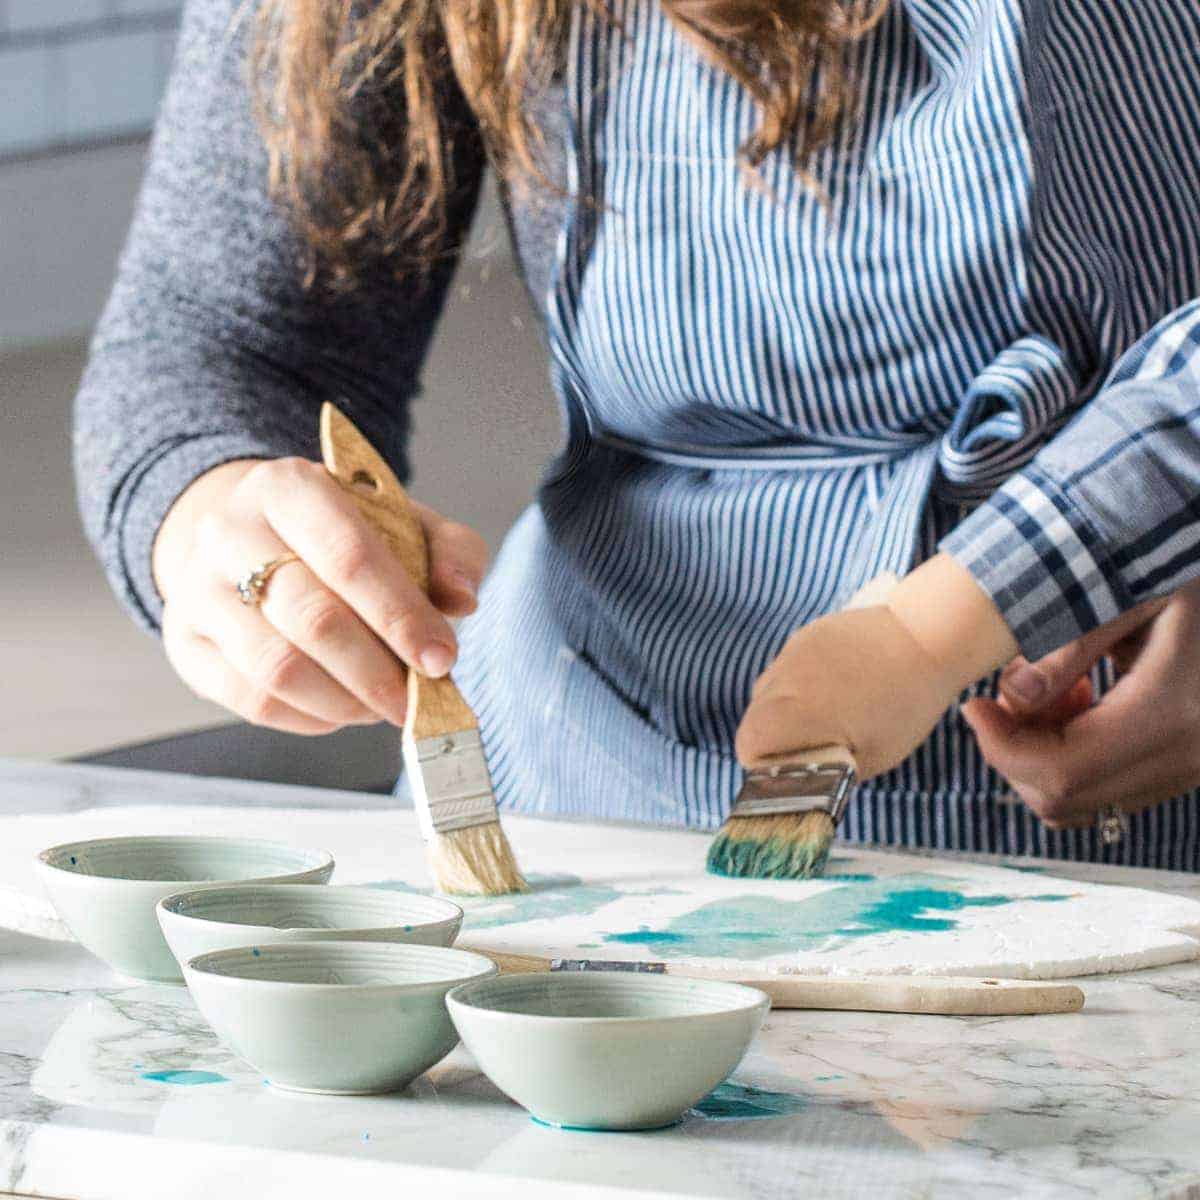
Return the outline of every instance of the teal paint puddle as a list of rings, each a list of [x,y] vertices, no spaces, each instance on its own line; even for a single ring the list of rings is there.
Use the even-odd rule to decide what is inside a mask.
[[[710,1120],[770,1119],[795,1115],[808,1106],[804,1096],[788,1093],[776,1092],[728,1081],[719,1085],[689,1111]]]
[[[226,1077],[217,1073],[204,1070],[166,1070],[141,1073],[141,1078],[149,1081],[188,1086],[204,1084],[228,1082]]]
[[[945,932],[959,927],[958,915],[968,909],[996,907],[1016,903],[1066,901],[1068,894],[1046,894],[1026,896],[992,895],[971,896],[959,891],[947,877],[913,873],[832,888],[798,901],[758,895],[711,902],[669,921],[662,930],[643,926],[636,930],[605,934],[606,944],[646,946],[663,957],[703,956],[707,957],[764,958],[804,949],[831,949],[849,941],[892,932]]]

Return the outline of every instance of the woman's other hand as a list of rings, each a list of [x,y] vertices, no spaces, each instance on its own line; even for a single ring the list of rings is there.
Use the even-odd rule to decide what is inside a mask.
[[[979,698],[962,707],[986,758],[1046,825],[1055,828],[1092,825],[1100,808],[1113,805],[1135,812],[1200,786],[1200,584],[1192,584],[1168,599],[1142,605],[1033,664],[1019,657],[1001,674],[999,702]],[[1114,687],[1095,702],[1088,672],[1101,657],[1110,657],[1120,678]]]
[[[155,540],[153,571],[164,602],[163,639],[168,659],[189,688],[253,723],[301,734],[321,734],[349,724],[403,723],[406,699],[406,664],[434,677],[446,674],[455,661],[458,643],[447,619],[472,612],[487,563],[487,546],[476,532],[417,504],[430,548],[431,578],[429,598],[413,583],[379,534],[361,517],[353,501],[319,464],[302,458],[237,461],[212,469],[193,483],[170,510]],[[299,557],[274,572],[258,607],[242,604],[235,584],[251,570],[290,551]]]

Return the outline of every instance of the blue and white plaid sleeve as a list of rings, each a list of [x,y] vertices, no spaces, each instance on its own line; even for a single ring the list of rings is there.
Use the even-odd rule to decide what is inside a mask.
[[[1027,659],[1037,659],[1144,601],[1166,595],[1200,576],[1200,303],[1198,299],[1166,318],[1121,358],[1102,391],[1017,475],[1011,478],[943,540],[939,548],[967,568],[998,606]]]

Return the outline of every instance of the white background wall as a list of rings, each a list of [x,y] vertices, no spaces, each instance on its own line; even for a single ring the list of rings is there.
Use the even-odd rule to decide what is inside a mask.
[[[151,125],[168,69],[178,22],[179,0],[4,0],[0,7],[0,158],[40,152],[52,147],[95,143],[99,139],[141,134]]]
[[[135,629],[114,601],[79,529],[70,464],[70,408],[92,325],[107,295],[140,178],[149,128],[165,72],[176,19],[174,3],[151,0],[0,0],[0,614],[0,754],[58,756],[106,748],[227,719],[219,709],[195,699],[173,675],[156,642]],[[484,204],[425,371],[424,390],[414,409],[414,490],[423,500],[479,527],[494,547],[532,494],[541,465],[558,443],[558,421],[548,386],[544,353],[522,285],[509,258],[493,197]]]

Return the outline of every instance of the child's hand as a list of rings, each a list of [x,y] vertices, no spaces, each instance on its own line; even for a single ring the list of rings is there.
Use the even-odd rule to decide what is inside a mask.
[[[931,657],[887,606],[877,606],[825,616],[797,630],[757,683],[736,739],[737,758],[748,766],[770,756],[824,744],[841,744],[853,752],[861,779],[876,775],[901,761],[922,742],[960,690],[956,681]]]
[[[758,681],[737,735],[736,749],[740,762],[749,766],[767,757],[830,743],[846,745],[855,755],[860,778],[869,778],[897,765],[922,743],[965,686],[1013,657],[1017,647],[994,605],[964,569],[940,554],[897,584],[880,603],[823,617],[798,630]]]

